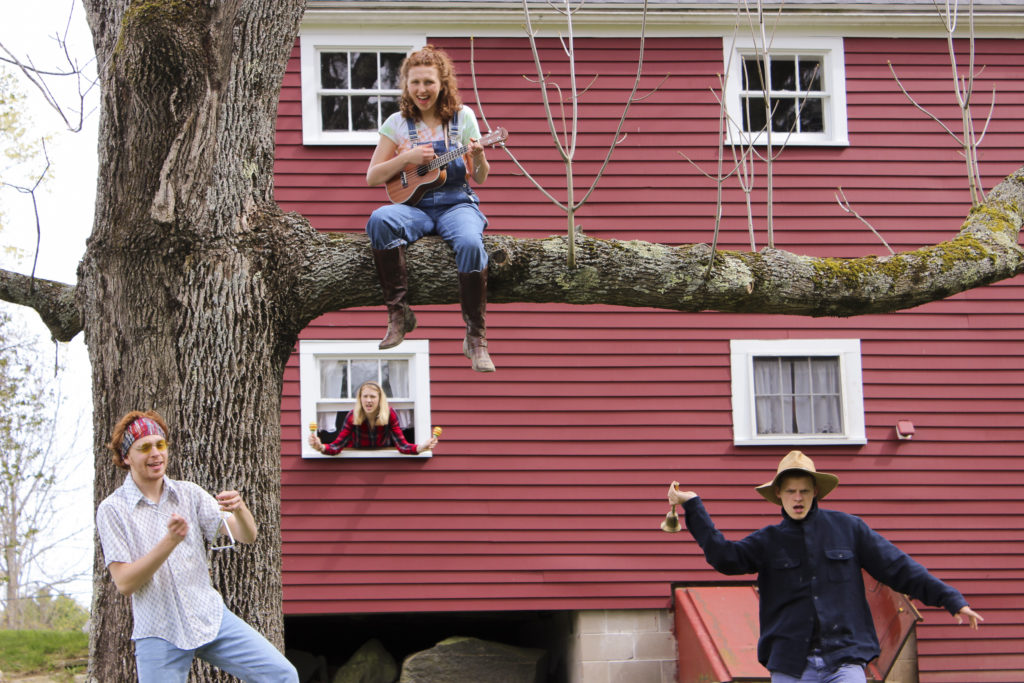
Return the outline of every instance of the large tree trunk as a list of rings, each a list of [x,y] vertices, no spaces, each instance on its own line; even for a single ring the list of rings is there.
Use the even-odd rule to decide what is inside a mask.
[[[124,481],[124,472],[113,467],[102,446],[116,420],[128,410],[154,408],[166,417],[171,431],[170,476],[196,482],[212,493],[236,487],[248,503],[262,532],[254,544],[216,555],[213,580],[230,608],[278,644],[282,644],[279,508],[279,406],[283,367],[301,325],[294,316],[287,245],[297,237],[276,214],[272,199],[273,132],[279,87],[304,7],[303,0],[136,2],[92,0],[87,5],[102,82],[101,145],[95,226],[79,271],[79,304],[93,371],[96,469],[95,498],[98,503]],[[90,654],[92,679],[107,682],[134,680],[128,600],[117,593],[96,553]]]

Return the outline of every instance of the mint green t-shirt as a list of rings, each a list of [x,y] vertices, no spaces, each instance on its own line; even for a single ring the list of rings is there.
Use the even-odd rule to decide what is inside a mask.
[[[394,112],[381,126],[379,133],[396,143],[398,155],[412,148],[407,124],[400,112]],[[481,135],[478,123],[474,113],[469,107],[463,105],[458,114],[460,145],[468,144],[471,139],[479,139]],[[447,132],[443,126],[431,127],[426,126],[422,121],[417,121],[416,128],[420,143],[446,140]]]

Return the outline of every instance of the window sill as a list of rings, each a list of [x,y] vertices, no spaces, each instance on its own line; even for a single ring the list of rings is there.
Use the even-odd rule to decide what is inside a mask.
[[[734,446],[765,446],[780,445],[797,447],[811,445],[863,445],[869,443],[865,437],[837,437],[831,438],[814,436],[803,438],[792,435],[788,435],[784,437],[766,437],[746,439],[733,439]]]
[[[352,459],[427,459],[432,457],[432,451],[429,450],[421,453],[410,455],[401,453],[395,449],[381,449],[377,450],[365,449],[347,449],[336,455],[328,455],[307,449],[303,449],[301,457],[304,459],[333,459],[337,460]]]

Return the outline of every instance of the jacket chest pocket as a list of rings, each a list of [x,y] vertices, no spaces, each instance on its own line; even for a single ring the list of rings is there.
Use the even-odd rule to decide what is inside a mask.
[[[828,576],[831,581],[840,582],[851,581],[855,576],[858,569],[853,552],[848,549],[829,549],[825,550],[825,555],[827,559]]]
[[[773,557],[770,561],[770,565],[773,570],[778,571],[797,570],[800,565],[799,559],[795,559],[784,555],[780,555]]]

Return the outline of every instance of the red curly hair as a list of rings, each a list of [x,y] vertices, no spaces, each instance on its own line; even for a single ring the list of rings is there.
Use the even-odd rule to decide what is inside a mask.
[[[428,44],[421,49],[412,53],[403,60],[400,69],[400,80],[402,84],[402,94],[400,104],[401,113],[404,117],[413,121],[421,120],[420,113],[408,91],[407,84],[408,72],[413,67],[421,66],[436,67],[440,82],[440,89],[436,106],[438,115],[445,125],[457,115],[462,105],[457,85],[454,66],[449,56],[442,50]]]

